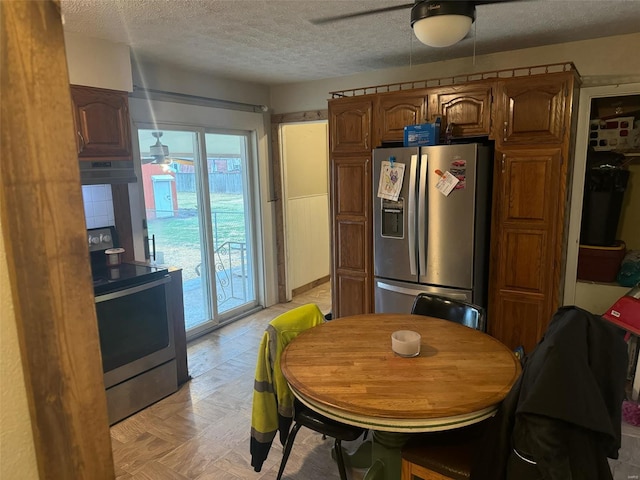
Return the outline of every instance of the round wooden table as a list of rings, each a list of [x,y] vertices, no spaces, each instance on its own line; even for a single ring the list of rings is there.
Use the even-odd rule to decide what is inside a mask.
[[[374,430],[373,464],[365,479],[382,478],[390,480],[400,478],[400,448],[407,438],[407,433],[448,430],[476,423],[493,415],[520,373],[520,365],[512,351],[491,336],[449,321],[416,315],[392,314],[365,314],[337,319],[303,332],[290,342],[281,358],[281,369],[296,397],[311,408],[333,419]],[[414,330],[422,335],[420,356],[410,358],[399,357],[391,350],[391,333],[397,330]]]

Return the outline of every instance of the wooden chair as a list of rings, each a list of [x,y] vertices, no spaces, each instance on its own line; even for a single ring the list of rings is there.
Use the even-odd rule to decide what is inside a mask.
[[[485,421],[480,424],[471,426],[459,430],[429,434],[418,435],[402,448],[402,467],[401,480],[469,480],[472,461],[485,426]]]

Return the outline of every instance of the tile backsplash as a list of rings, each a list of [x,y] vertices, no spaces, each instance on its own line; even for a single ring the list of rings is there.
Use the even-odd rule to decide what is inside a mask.
[[[111,185],[83,185],[82,190],[86,223],[87,229],[111,226],[115,225]]]

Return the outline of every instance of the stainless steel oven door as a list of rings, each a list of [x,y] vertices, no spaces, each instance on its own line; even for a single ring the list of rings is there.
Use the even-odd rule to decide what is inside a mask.
[[[175,358],[175,350],[172,320],[169,312],[167,286],[170,281],[169,275],[158,280],[100,295],[95,298],[104,375],[105,388],[109,388],[160,365]]]

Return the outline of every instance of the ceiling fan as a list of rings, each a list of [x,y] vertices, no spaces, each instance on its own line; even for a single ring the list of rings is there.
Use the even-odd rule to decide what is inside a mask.
[[[475,7],[482,4],[497,3],[502,3],[515,0],[460,1],[454,0],[416,0],[412,3],[377,8],[364,11],[310,20],[311,24],[320,25],[364,16],[411,8],[411,25],[417,38],[426,45],[434,47],[445,47],[453,45],[463,39],[468,33],[475,18]]]
[[[163,131],[155,131],[151,133],[154,138],[156,138],[156,143],[149,147],[149,156],[141,156],[141,164],[155,164],[163,167],[163,171],[167,172],[172,170],[171,165],[175,163],[179,163],[189,165],[193,165],[193,158],[171,156],[169,153],[169,149],[167,145],[162,144],[160,139],[163,135]]]

